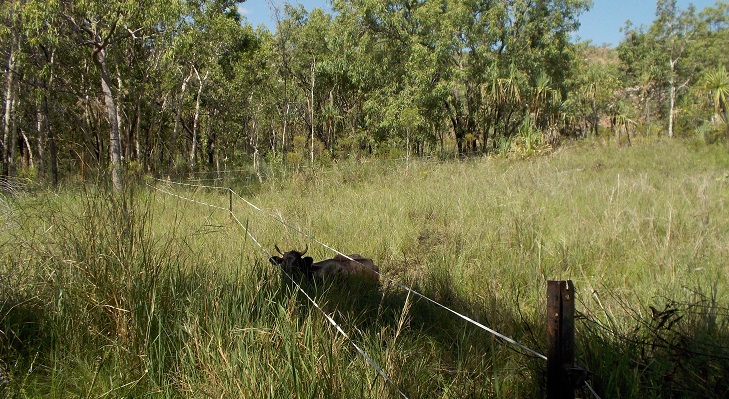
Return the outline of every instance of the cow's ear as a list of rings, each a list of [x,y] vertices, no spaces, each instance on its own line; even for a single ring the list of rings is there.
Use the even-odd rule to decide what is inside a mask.
[[[311,269],[311,268],[313,264],[313,258],[308,256],[303,258],[305,269]]]
[[[279,265],[283,263],[283,258],[278,256],[273,256],[269,258],[269,262],[273,264],[274,265]]]

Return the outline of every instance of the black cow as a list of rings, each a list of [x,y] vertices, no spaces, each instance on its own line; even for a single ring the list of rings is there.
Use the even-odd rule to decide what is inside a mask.
[[[338,255],[331,259],[324,260],[319,262],[313,262],[313,258],[309,256],[304,256],[308,250],[308,246],[301,252],[293,250],[284,253],[276,245],[275,248],[281,256],[274,256],[270,258],[271,262],[279,266],[285,271],[290,274],[302,274],[309,280],[316,278],[325,280],[335,278],[346,280],[360,279],[362,281],[370,283],[379,283],[379,269],[371,259],[362,256],[358,254],[353,254],[346,257],[342,255]]]

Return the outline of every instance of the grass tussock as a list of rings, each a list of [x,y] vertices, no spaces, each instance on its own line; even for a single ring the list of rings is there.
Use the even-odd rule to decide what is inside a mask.
[[[0,394],[9,397],[372,397],[399,397],[394,388],[380,377],[299,291],[266,261],[275,243],[284,250],[307,246],[315,260],[334,255],[324,247],[275,221],[272,215],[346,253],[360,253],[375,259],[384,273],[544,354],[546,280],[572,278],[578,291],[577,362],[591,369],[593,387],[604,397],[725,397],[729,392],[729,323],[729,243],[729,156],[723,148],[670,142],[624,148],[593,146],[561,150],[549,156],[516,160],[497,158],[452,162],[410,161],[348,162],[276,177],[250,187],[233,187],[267,212],[261,213],[234,197],[232,206],[241,226],[223,210],[230,206],[226,191],[155,183],[174,196],[141,185],[121,196],[90,187],[32,196],[21,192],[0,199]],[[376,291],[334,283],[302,284],[410,398],[537,397],[543,396],[545,362],[520,352],[448,313],[386,282]],[[264,246],[258,247],[246,230]]]

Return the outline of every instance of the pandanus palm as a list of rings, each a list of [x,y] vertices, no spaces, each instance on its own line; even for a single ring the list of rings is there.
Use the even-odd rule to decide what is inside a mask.
[[[705,73],[702,80],[702,89],[710,93],[714,107],[714,115],[717,120],[722,120],[726,123],[728,121],[727,116],[727,98],[729,98],[729,74],[724,66],[721,66],[710,70]]]

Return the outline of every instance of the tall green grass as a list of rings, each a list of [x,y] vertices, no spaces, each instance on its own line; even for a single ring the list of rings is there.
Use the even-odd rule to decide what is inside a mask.
[[[624,148],[585,144],[546,156],[521,160],[494,158],[444,162],[354,161],[272,177],[253,186],[230,185],[267,212],[345,253],[359,253],[373,258],[384,273],[544,354],[545,350],[545,295],[547,279],[573,279],[578,292],[577,362],[593,371],[592,384],[603,397],[726,397],[729,387],[724,377],[729,371],[729,301],[727,260],[729,256],[729,155],[721,148],[672,141]],[[317,260],[334,254],[234,197],[233,210],[244,229],[225,212],[199,203],[228,208],[228,194],[221,190],[156,184],[180,198],[139,185],[121,197],[93,187],[63,189],[59,194],[4,196],[0,224],[0,357],[9,376],[1,393],[14,397],[399,397],[396,391],[376,373],[279,271],[266,263],[275,243],[284,250],[307,246]],[[410,398],[537,397],[543,395],[545,363],[511,348],[488,334],[386,282],[377,292],[342,284],[302,284]],[[264,246],[261,250],[245,232],[245,228]]]

